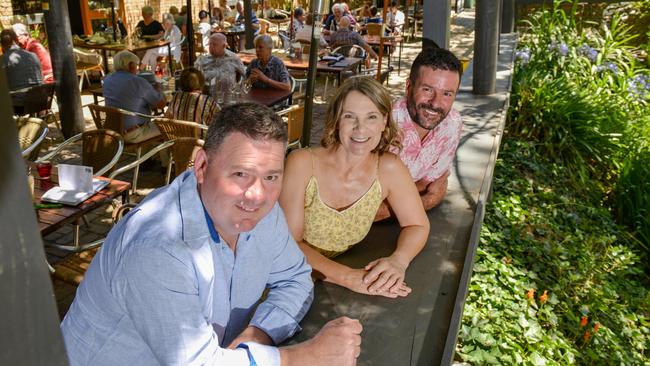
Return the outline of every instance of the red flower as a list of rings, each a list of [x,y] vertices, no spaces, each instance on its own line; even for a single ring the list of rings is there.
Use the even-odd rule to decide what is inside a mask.
[[[586,316],[582,316],[580,320],[580,325],[581,327],[585,327],[587,325],[588,321],[588,317]]]
[[[600,325],[597,321],[594,325],[593,329],[594,333],[598,332],[598,331],[600,327]]]
[[[544,293],[541,295],[539,299],[540,299],[541,304],[544,304],[548,299],[547,290],[544,290]]]
[[[591,336],[590,332],[588,331],[590,330],[587,330],[584,335],[583,338],[585,342],[588,342],[590,340]]]
[[[534,289],[530,289],[527,293],[527,298],[529,299],[533,299],[534,297],[535,291]]]

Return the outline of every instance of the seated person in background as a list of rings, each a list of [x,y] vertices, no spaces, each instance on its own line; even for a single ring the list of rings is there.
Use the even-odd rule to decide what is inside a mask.
[[[243,1],[239,0],[236,4],[236,13],[234,21],[235,25],[238,25],[244,27],[245,23],[245,19],[246,17],[244,11],[244,6]],[[255,35],[259,34],[261,26],[255,12],[251,9],[251,23],[254,30]],[[245,49],[245,36],[244,35],[237,37],[239,38],[238,42],[240,51]]]
[[[288,91],[291,89],[290,76],[287,69],[282,60],[272,55],[273,41],[270,35],[266,34],[262,34],[257,36],[254,40],[255,49],[257,58],[251,62],[246,71],[246,77],[251,80],[253,88],[268,88],[279,89]]]
[[[281,189],[287,132],[286,124],[267,107],[249,103],[225,107],[218,115],[208,131],[204,147],[197,152],[193,169],[184,172],[169,185],[156,190],[113,227],[102,247],[93,260],[61,325],[66,348],[72,365],[212,365],[239,366],[260,365],[309,366],[354,365],[359,354],[362,328],[358,321],[343,317],[328,322],[313,339],[284,348],[274,347],[300,330],[300,322],[313,300],[313,285],[310,275],[311,269],[292,237],[277,201]]]
[[[371,58],[376,59],[378,58],[377,54],[374,51],[366,41],[362,37],[359,33],[350,29],[349,25],[350,25],[348,17],[342,17],[339,23],[339,29],[335,32],[330,35],[330,39],[329,43],[332,49],[342,46],[349,45],[357,45],[361,47],[369,54]]]
[[[323,34],[327,35],[337,30],[338,30],[340,20],[343,15],[343,9],[341,3],[335,3],[332,7],[332,14],[328,16],[324,24],[322,32]]]
[[[182,34],[178,27],[174,23],[173,15],[169,14],[163,14],[163,27],[165,31],[162,39],[171,42],[170,46],[173,60],[180,64],[181,61],[181,46]],[[157,61],[159,57],[168,57],[169,48],[166,46],[156,48],[147,50],[142,60],[142,64],[151,68],[151,70],[155,70],[157,65]]]
[[[237,13],[237,11],[233,9],[227,4],[227,0],[220,0],[219,3],[219,9],[221,9],[221,12],[224,18],[220,20],[222,20],[227,21],[231,23],[234,23],[235,17]],[[212,16],[215,16],[214,12]]]
[[[200,20],[197,31],[201,34],[201,42],[205,53],[208,49],[209,45],[209,38],[211,33],[211,29],[210,18],[208,12],[204,10],[201,10],[198,15]]]
[[[359,18],[361,22],[366,22],[369,17],[371,17],[370,8],[371,7],[367,4],[365,4],[362,8],[360,14],[359,13]]]
[[[300,30],[304,28],[306,16],[304,10],[300,7],[298,7],[294,9],[294,13],[292,25],[289,31],[290,34],[296,35]]]
[[[187,6],[183,5],[178,16],[174,17],[175,21],[175,25],[181,30],[182,34],[185,35],[187,34],[186,30],[187,16]]]
[[[400,34],[402,33],[402,29],[405,23],[405,14],[399,10],[399,5],[397,1],[393,0],[391,4],[390,10],[386,13],[387,21],[387,26],[389,30],[393,33]]]
[[[459,85],[462,72],[460,61],[449,51],[439,48],[425,48],[415,59],[412,65],[409,78],[406,83],[406,96],[393,104],[393,116],[401,131],[401,141],[404,148],[399,153],[402,161],[406,164],[417,187],[425,210],[428,210],[440,204],[446,194],[449,176],[461,135],[463,123],[458,112],[452,108]],[[391,203],[383,203],[375,219],[380,220],[391,216]]]
[[[137,76],[139,62],[139,58],[129,51],[125,50],[117,53],[113,58],[115,71],[104,78],[103,91],[106,106],[118,108],[147,115],[151,115],[152,109],[165,107],[166,101],[162,94],[157,90],[144,78]],[[149,119],[126,115],[124,123],[124,131],[118,131],[123,135],[125,142],[137,143],[159,135],[160,133],[156,125]]]
[[[24,49],[35,54],[38,58],[41,65],[43,83],[49,83],[54,81],[54,77],[51,59],[49,52],[40,42],[32,38],[25,25],[17,23],[12,26],[17,38],[17,44]]]
[[[383,21],[381,14],[380,15],[377,7],[373,5],[370,9],[370,16],[366,21],[366,23],[376,23],[380,24],[384,22]]]
[[[161,23],[153,19],[154,9],[150,6],[143,6],[141,11],[143,20],[142,20],[137,23],[136,28],[140,30],[140,37],[146,39],[150,40],[155,39],[159,39],[164,36],[165,30]]]
[[[231,85],[235,85],[235,83],[245,77],[246,73],[246,69],[238,55],[227,49],[227,41],[225,36],[221,33],[215,33],[210,36],[208,49],[209,53],[199,56],[194,65],[203,74],[208,85],[216,84],[217,81]]]
[[[311,42],[312,31],[313,23],[313,16],[311,13],[306,15],[305,22],[305,26],[301,30],[296,33],[295,38],[298,41]],[[319,39],[319,48],[328,48],[328,43],[324,38],[321,32]]]
[[[398,147],[397,130],[391,115],[391,97],[387,90],[373,78],[352,78],[345,81],[331,101],[326,114],[326,124],[320,148],[295,150],[288,157],[280,201],[292,233],[313,269],[314,277],[339,285],[360,293],[390,297],[407,296],[411,290],[404,282],[405,272],[411,261],[424,248],[429,232],[429,223],[414,185],[407,169],[398,157],[388,151],[391,146]],[[363,268],[351,268],[329,259],[344,252],[365,238],[370,229],[378,208],[384,199],[393,204],[401,229],[393,255],[372,261]]]
[[[22,114],[25,93],[28,88],[42,84],[43,81],[42,76],[41,65],[36,55],[23,49],[17,45],[18,40],[15,32],[11,29],[5,29],[0,32],[0,39],[2,50],[2,65],[11,91],[22,91],[12,93],[12,100],[16,114]]]
[[[275,19],[278,15],[274,8],[271,5],[269,0],[263,0],[262,7],[258,10],[257,15],[258,18],[267,19],[265,20]]]
[[[166,112],[165,117],[169,118],[195,122],[207,125],[211,123],[219,108],[217,104],[211,96],[202,94],[205,82],[203,74],[198,70],[194,68],[188,68],[181,71],[180,82],[180,91],[175,92]]]

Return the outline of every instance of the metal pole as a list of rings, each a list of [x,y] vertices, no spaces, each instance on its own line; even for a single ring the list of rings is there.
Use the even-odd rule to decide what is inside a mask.
[[[194,35],[192,19],[192,5],[191,7],[192,2],[191,0],[187,0],[187,8],[186,31],[187,37],[186,35],[188,54],[188,62],[191,67],[194,63]],[[180,47],[180,45],[177,46]]]
[[[498,48],[499,31],[500,25],[499,19],[500,5],[501,0],[478,0],[476,3],[476,25],[474,46],[473,91],[474,94],[482,95],[493,94],[496,88],[496,75]]]
[[[67,139],[83,131],[85,122],[83,117],[79,87],[76,70],[67,0],[50,0],[50,3],[43,2],[44,16],[47,29],[49,47],[56,84],[56,92],[63,135]]]
[[[310,2],[310,10],[312,17],[311,44],[310,45],[309,62],[306,87],[304,116],[303,133],[301,139],[301,145],[306,148],[310,145],[313,114],[313,103],[317,70],[318,53],[320,33],[315,32],[315,30],[320,24],[319,13],[326,13],[326,10],[322,9],[327,6],[326,0],[314,0]]]
[[[111,14],[113,29],[113,38],[115,42],[117,41],[117,37],[116,33],[118,29],[118,26],[116,22],[115,13],[115,6],[114,1],[111,1]]]
[[[514,27],[515,23],[514,19],[515,15],[515,0],[502,0],[501,26],[501,33],[510,33],[514,32]]]

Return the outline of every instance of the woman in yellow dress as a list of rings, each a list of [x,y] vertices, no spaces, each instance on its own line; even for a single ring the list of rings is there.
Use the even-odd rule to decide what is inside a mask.
[[[314,276],[361,293],[391,297],[406,296],[412,291],[404,282],[405,271],[412,260],[424,247],[429,233],[429,223],[416,188],[407,169],[398,157],[388,151],[390,147],[399,145],[397,128],[392,119],[390,96],[381,84],[369,78],[351,78],[342,85],[329,106],[326,116],[326,125],[320,148],[295,150],[287,160],[280,202],[293,235],[313,268]],[[388,200],[401,227],[395,251],[390,256],[377,259],[358,269],[348,267],[331,259],[361,241],[368,234],[379,205],[384,199]]]

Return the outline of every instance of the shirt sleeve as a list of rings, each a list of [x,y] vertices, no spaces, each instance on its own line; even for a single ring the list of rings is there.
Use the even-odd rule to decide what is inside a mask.
[[[313,282],[311,278],[311,268],[308,264],[304,255],[289,232],[283,212],[278,208],[276,217],[274,234],[278,239],[274,244],[276,249],[270,252],[277,253],[273,260],[272,266],[267,285],[269,291],[266,300],[259,305],[249,325],[262,329],[277,345],[301,329],[298,323],[304,316],[308,310],[313,300]]]
[[[249,353],[244,349],[225,349],[220,347],[218,338],[212,327],[203,316],[198,290],[196,274],[189,258],[184,258],[183,253],[171,252],[161,247],[145,247],[131,250],[124,257],[120,272],[115,275],[113,283],[113,291],[121,303],[139,335],[147,344],[156,358],[161,364],[172,365],[250,365]],[[273,356],[278,350],[267,346],[255,345],[249,347],[254,358],[276,360],[269,365],[279,364],[279,356]],[[259,361],[260,366],[265,364]]]
[[[278,57],[277,62],[277,75],[278,81],[285,83],[289,81],[290,77],[290,76],[287,69],[285,64]]]
[[[135,78],[139,84],[138,86],[142,93],[144,100],[146,101],[150,108],[158,104],[163,98],[160,92],[157,91],[149,82],[142,78],[137,77],[139,78]]]

